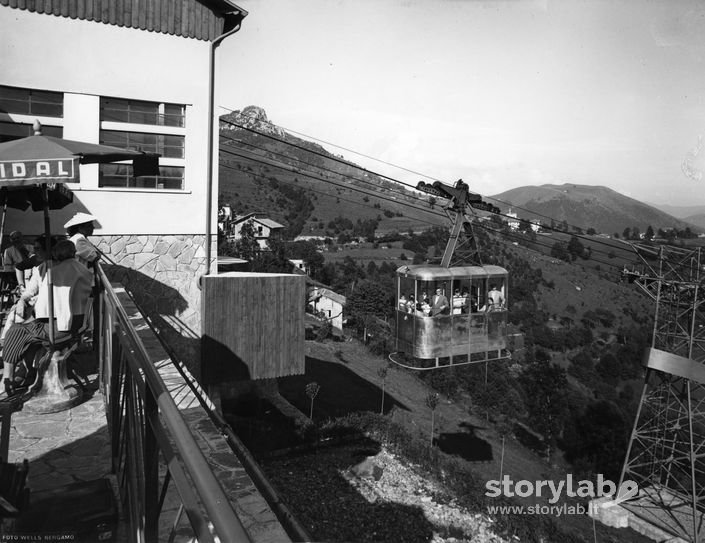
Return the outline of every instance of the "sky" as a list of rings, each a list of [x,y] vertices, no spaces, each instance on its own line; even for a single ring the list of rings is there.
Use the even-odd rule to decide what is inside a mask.
[[[413,184],[427,176],[450,183],[462,177],[474,192],[490,196],[518,186],[569,183],[606,186],[643,202],[679,206],[705,205],[705,124],[705,2],[698,0],[611,0],[607,1],[545,0],[236,0],[236,4],[249,12],[239,32],[222,43],[217,56],[219,113],[255,105],[264,108],[271,123],[347,149],[323,146],[371,170]],[[354,154],[350,150],[405,168],[393,168]]]

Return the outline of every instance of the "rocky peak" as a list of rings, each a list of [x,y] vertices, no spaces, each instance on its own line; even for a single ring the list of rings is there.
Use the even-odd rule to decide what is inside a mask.
[[[263,133],[273,135],[280,137],[284,137],[285,133],[282,129],[270,122],[264,109],[258,106],[250,105],[241,110],[237,110],[220,117],[220,132],[241,130],[240,126]]]

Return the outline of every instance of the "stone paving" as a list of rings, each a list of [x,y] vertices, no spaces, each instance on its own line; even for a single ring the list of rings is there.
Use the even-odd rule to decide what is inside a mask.
[[[10,441],[9,462],[20,462],[25,458],[31,463],[27,484],[32,492],[53,489],[76,481],[89,481],[109,476],[111,472],[110,457],[110,442],[102,394],[94,389],[88,392],[82,403],[68,410],[57,413],[41,415],[20,411],[13,414]]]
[[[42,415],[21,411],[13,413],[10,438],[9,462],[20,462],[26,458],[30,465],[27,485],[32,493],[60,488],[67,484],[81,481],[85,482],[112,476],[110,440],[103,397],[98,388],[98,375],[89,371],[90,386],[81,404],[62,412]],[[151,362],[155,366],[196,441],[253,543],[282,543],[291,540],[270,507],[232,451],[221,431],[216,427],[185,380],[195,381],[186,368],[177,369],[167,355],[137,309],[122,289],[116,289],[131,322],[144,344]],[[160,517],[160,541],[169,534],[178,515],[181,502],[173,482],[169,487]],[[175,533],[175,542],[192,540],[192,532],[186,515],[182,515]],[[79,363],[85,370],[96,365],[91,353],[83,353]],[[118,527],[117,542],[127,541],[125,523],[121,521]]]

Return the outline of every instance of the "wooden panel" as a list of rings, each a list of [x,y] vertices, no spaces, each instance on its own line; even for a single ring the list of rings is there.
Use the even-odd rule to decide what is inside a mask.
[[[303,276],[284,274],[260,274],[231,272],[227,274],[205,277],[203,281],[202,300],[202,375],[204,384],[214,384],[228,381],[271,378],[304,373],[304,315],[305,281]]]

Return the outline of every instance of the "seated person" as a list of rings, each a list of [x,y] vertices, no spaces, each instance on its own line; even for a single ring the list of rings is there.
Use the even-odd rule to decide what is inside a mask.
[[[26,288],[20,297],[22,304],[20,307],[19,300],[10,310],[6,318],[0,338],[0,346],[4,345],[4,340],[8,330],[12,324],[24,322],[33,312],[33,307],[36,300],[36,295],[27,294],[27,292],[38,292],[39,286],[46,272],[46,267],[44,263],[46,255],[46,236],[43,235],[36,238],[33,246],[34,252],[29,259],[17,265],[17,269],[28,269],[27,264],[32,263],[31,274]],[[50,247],[53,248],[57,242],[53,237],[50,242]]]
[[[24,245],[22,233],[18,231],[11,232],[9,237],[11,245],[4,250],[3,257],[3,265],[14,267],[16,276],[17,284],[22,287],[25,283],[24,271],[17,268],[17,265],[29,259],[30,257],[29,253]]]
[[[82,325],[86,304],[91,293],[93,274],[75,259],[75,246],[68,239],[57,242],[53,252],[56,262],[52,267],[55,340],[65,339],[79,330]],[[24,313],[24,305],[30,296],[37,296],[34,308],[34,320],[21,324],[13,324],[8,331],[3,349],[4,363],[13,367],[33,345],[40,344],[48,340],[50,327],[48,307],[49,293],[47,278],[45,274],[37,287],[27,288],[18,305],[18,311]],[[13,383],[11,375],[4,376],[6,389],[9,393]]]

